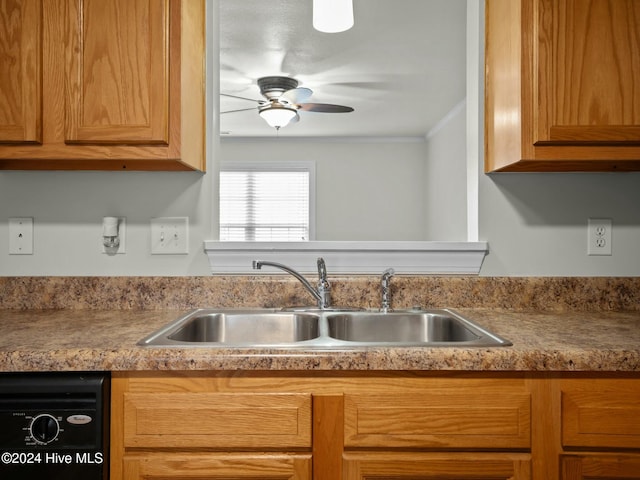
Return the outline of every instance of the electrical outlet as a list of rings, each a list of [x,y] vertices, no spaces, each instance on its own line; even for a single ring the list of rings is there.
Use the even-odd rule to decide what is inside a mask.
[[[160,217],[151,219],[151,255],[164,254],[188,254],[188,217]]]
[[[588,221],[588,255],[592,256],[599,255],[612,255],[612,219],[600,219],[590,218]]]
[[[15,217],[13,218],[9,218],[9,254],[14,255],[29,255],[33,254],[33,217]]]

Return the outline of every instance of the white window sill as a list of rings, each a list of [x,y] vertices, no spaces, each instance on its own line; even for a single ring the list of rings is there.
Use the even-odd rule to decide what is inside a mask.
[[[277,274],[278,270],[253,270],[252,265],[253,260],[266,260],[282,263],[302,273],[317,273],[316,259],[320,257],[324,258],[329,274],[379,274],[384,270],[391,267],[399,274],[456,274],[477,275],[488,250],[487,242],[376,241],[372,242],[342,241],[280,242],[232,242],[204,241],[204,248],[208,257],[212,274]]]

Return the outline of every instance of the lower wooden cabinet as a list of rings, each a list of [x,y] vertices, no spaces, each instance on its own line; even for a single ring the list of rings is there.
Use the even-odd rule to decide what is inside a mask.
[[[581,379],[565,378],[560,383],[561,417],[561,440],[563,452],[561,459],[561,480],[640,480],[640,381],[634,378],[596,379]]]
[[[343,480],[385,480],[389,479],[404,480],[447,478],[453,478],[457,480],[529,480],[531,476],[531,466],[529,456],[524,454],[449,453],[445,454],[423,453],[416,452],[354,453],[349,452],[344,454],[344,471]]]
[[[260,387],[250,392],[236,391],[222,391],[215,378],[204,375],[112,375],[112,445],[111,480],[219,479],[310,480],[312,476],[312,398],[310,393],[295,392],[283,393]]]
[[[640,378],[639,374],[424,372],[235,372],[113,372],[112,382],[111,480],[213,480],[441,480],[640,480]]]

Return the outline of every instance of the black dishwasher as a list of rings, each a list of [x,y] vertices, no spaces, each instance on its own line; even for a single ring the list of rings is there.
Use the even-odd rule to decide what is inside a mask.
[[[108,373],[53,373],[12,373],[0,374],[0,479],[5,480],[45,479],[50,480],[107,480],[109,465],[108,451],[109,443],[109,419],[110,377]]]

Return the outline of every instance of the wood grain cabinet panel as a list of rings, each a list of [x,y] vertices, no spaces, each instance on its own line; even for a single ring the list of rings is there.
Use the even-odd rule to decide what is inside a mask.
[[[157,393],[153,395],[130,393],[124,394],[124,448],[170,448],[177,449],[206,447],[221,449],[234,448],[257,449],[311,449],[311,394],[253,394],[189,392],[185,393]]]
[[[107,144],[111,143],[168,145],[170,98],[169,92],[170,26],[179,16],[171,19],[168,2],[156,0],[79,0],[70,2],[66,35],[67,68],[66,81],[66,143]]]
[[[640,449],[640,385],[638,381],[621,379],[617,380],[603,380],[598,380],[598,388],[594,388],[594,382],[584,381],[565,381],[562,385],[562,443],[565,448],[624,448]]]
[[[640,27],[640,4],[635,0],[546,0],[540,2],[540,14],[538,50],[539,66],[540,98],[548,100],[541,103],[536,143],[591,143],[612,144],[629,142],[636,145],[640,143]]]
[[[0,4],[0,57],[10,59],[0,70],[0,169],[47,170],[205,170],[205,0],[3,0]]]
[[[531,400],[529,392],[515,393],[507,391],[475,391],[472,395],[461,385],[458,391],[426,391],[420,394],[380,395],[345,395],[345,447],[427,448],[472,448],[525,449],[530,447]]]
[[[129,455],[124,458],[123,480],[164,480],[173,479],[188,480],[192,479],[209,480],[311,480],[311,454],[276,454],[252,455],[244,453],[234,454],[209,454],[194,453],[190,454],[159,454]]]
[[[384,480],[393,479],[397,480],[436,479],[475,480],[529,480],[531,476],[531,467],[528,455],[461,453],[438,454],[428,453],[346,453],[344,457],[344,480]]]
[[[631,0],[486,0],[485,88],[485,171],[608,171],[640,169],[640,33],[640,2]]]
[[[25,143],[40,143],[42,139],[42,70],[42,0],[3,0],[0,6],[0,59],[2,59],[0,71],[0,143],[18,144]]]
[[[606,454],[595,454],[591,455],[564,455],[561,460],[561,480],[640,480],[640,456],[636,455]]]

